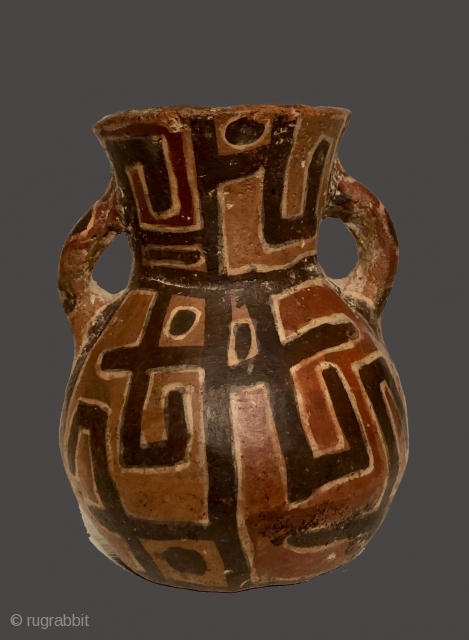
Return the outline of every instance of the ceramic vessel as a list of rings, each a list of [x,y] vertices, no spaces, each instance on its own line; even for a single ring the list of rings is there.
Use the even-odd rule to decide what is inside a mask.
[[[408,448],[405,406],[399,379],[382,340],[380,318],[396,273],[398,252],[396,235],[384,206],[367,189],[345,173],[337,158],[337,147],[351,113],[345,109],[302,106],[254,105],[228,108],[175,107],[123,112],[102,120],[93,128],[111,162],[111,179],[106,193],[76,225],[64,245],[59,271],[59,293],[75,339],[75,359],[63,409],[60,442],[64,465],[92,541],[99,549],[127,570],[156,583],[208,591],[229,591],[300,582],[337,568],[358,555],[382,522],[403,474]],[[328,279],[318,263],[316,249],[320,221],[329,215],[342,219],[357,241],[359,260],[351,274],[343,280]],[[106,246],[119,233],[126,232],[134,256],[129,286],[117,296],[106,293],[92,279],[93,266]]]

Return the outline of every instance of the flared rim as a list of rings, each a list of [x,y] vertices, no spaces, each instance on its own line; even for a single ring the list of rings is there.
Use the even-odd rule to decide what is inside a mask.
[[[93,130],[99,138],[129,125],[142,124],[155,124],[168,127],[173,130],[178,130],[187,121],[198,117],[203,118],[209,116],[224,116],[249,115],[255,119],[262,119],[274,116],[283,115],[293,118],[308,116],[339,118],[349,120],[351,113],[348,109],[336,107],[322,106],[314,107],[301,104],[249,104],[220,107],[211,107],[188,105],[178,105],[150,108],[139,110],[125,110],[104,117],[93,126]]]

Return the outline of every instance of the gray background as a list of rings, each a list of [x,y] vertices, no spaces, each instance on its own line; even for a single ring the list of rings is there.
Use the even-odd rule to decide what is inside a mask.
[[[127,638],[131,637],[214,638],[458,638],[466,635],[467,578],[462,567],[467,545],[466,499],[468,432],[463,357],[467,280],[462,277],[466,262],[468,201],[467,194],[467,16],[464,2],[330,2],[302,1],[84,2],[3,0],[1,12],[0,62],[2,69],[1,129],[2,221],[2,492],[2,636],[6,638],[53,637]],[[62,245],[71,227],[104,192],[109,174],[108,162],[92,132],[91,125],[106,114],[123,109],[175,104],[224,105],[273,102],[347,107],[354,113],[339,152],[344,168],[378,195],[391,213],[402,249],[398,276],[384,316],[384,335],[407,395],[412,449],[408,469],[387,519],[364,553],[348,566],[306,584],[255,590],[239,594],[206,594],[153,585],[116,567],[89,543],[58,452],[58,424],[64,390],[72,362],[72,338],[56,293],[56,269]],[[321,229],[319,256],[330,276],[344,276],[354,263],[354,242],[339,221],[327,221]],[[96,270],[98,282],[114,292],[124,287],[129,269],[129,252],[122,237],[107,250]],[[89,614],[90,628],[38,630],[9,624],[12,613],[30,616]]]

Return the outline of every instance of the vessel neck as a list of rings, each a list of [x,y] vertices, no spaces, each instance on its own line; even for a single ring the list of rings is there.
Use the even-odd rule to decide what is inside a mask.
[[[315,257],[319,221],[327,202],[337,146],[348,119],[348,111],[337,109],[315,109],[301,106],[279,107],[267,105],[226,109],[184,109],[156,112],[150,117],[103,125],[99,133],[111,161],[121,196],[120,203],[126,224],[130,227],[137,263],[142,270],[159,273],[163,270],[175,271],[197,280],[265,274],[290,268],[302,261]]]

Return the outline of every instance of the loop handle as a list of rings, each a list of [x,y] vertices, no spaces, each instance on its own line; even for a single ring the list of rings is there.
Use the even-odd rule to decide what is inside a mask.
[[[388,213],[381,202],[364,186],[346,173],[336,158],[333,192],[323,217],[333,217],[341,219],[354,237],[357,245],[358,259],[357,265],[346,278],[338,280],[331,279],[342,291],[344,295],[356,300],[358,305],[363,302],[373,313],[377,321],[379,321],[392,288],[398,265],[398,242],[395,230]]]
[[[84,341],[86,327],[99,310],[118,298],[120,294],[111,294],[100,287],[92,278],[93,268],[104,250],[117,235],[126,231],[118,212],[116,183],[112,175],[109,184],[104,195],[81,219],[72,230],[65,242],[60,259],[58,275],[58,286],[61,303],[68,318],[75,341],[75,354],[79,351]]]

